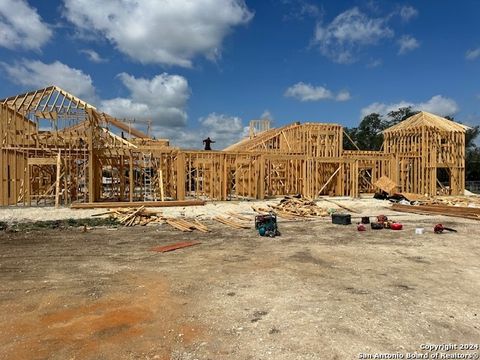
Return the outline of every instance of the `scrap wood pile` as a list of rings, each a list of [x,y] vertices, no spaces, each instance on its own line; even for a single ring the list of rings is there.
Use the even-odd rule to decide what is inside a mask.
[[[121,224],[128,227],[138,225],[144,226],[152,222],[159,222],[160,216],[158,212],[153,211],[149,210],[143,206],[138,208],[120,208],[110,209],[107,211],[99,214],[95,214],[92,216],[98,216],[107,215],[117,220]]]
[[[134,208],[121,208],[111,209],[106,212],[92,215],[97,216],[107,215],[117,220],[121,224],[128,227],[137,225],[144,226],[151,223],[166,223],[176,229],[186,232],[190,232],[196,230],[203,232],[209,232],[208,227],[202,224],[196,219],[193,222],[178,218],[170,218],[163,216],[161,212],[149,210],[143,206],[136,209]]]
[[[278,205],[270,206],[281,216],[306,217],[327,216],[329,215],[328,210],[324,208],[318,206],[315,202],[302,197],[291,197],[287,196],[282,199]]]
[[[315,202],[302,197],[297,197],[285,196],[278,205],[268,205],[268,208],[252,207],[257,213],[264,214],[273,211],[280,217],[293,220],[317,217],[318,216],[329,216],[329,211],[325,208],[319,207]]]

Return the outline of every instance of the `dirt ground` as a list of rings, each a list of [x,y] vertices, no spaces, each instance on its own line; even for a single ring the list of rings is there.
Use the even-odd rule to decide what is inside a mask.
[[[480,343],[480,261],[479,222],[453,218],[412,215],[397,213],[391,216],[405,224],[402,231],[384,230],[357,232],[356,226],[333,225],[329,219],[300,222],[279,221],[281,236],[273,239],[259,237],[253,229],[236,230],[210,220],[203,221],[213,230],[210,234],[178,232],[165,225],[128,228],[95,228],[83,233],[82,228],[58,229],[13,233],[0,231],[0,359],[277,359],[359,359],[361,354],[422,352],[421,344]],[[150,251],[153,247],[185,240],[199,240],[200,245],[167,253]],[[433,234],[433,225],[439,222],[457,229],[458,233]],[[415,235],[414,227],[425,226],[425,235]]]

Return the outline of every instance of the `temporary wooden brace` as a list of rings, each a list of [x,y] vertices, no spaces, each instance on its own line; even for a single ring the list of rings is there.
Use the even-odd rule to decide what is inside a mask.
[[[320,195],[325,188],[335,176],[341,169],[341,166],[339,167],[335,171],[330,177],[327,181],[322,187],[319,191],[319,193]]]

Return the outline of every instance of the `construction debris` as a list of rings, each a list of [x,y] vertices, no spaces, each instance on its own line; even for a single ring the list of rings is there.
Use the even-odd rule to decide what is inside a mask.
[[[300,218],[304,217],[329,216],[327,209],[319,207],[315,202],[302,197],[293,197],[287,196],[281,200],[279,205],[269,205],[280,217],[295,218],[300,217]]]
[[[117,220],[121,224],[128,227],[138,225],[144,226],[152,222],[159,222],[160,217],[158,212],[148,211],[144,206],[137,208],[115,208],[103,213],[91,215],[94,216],[98,216],[107,215]]]
[[[313,201],[300,196],[285,196],[278,205],[269,205],[265,208],[261,207],[252,206],[252,209],[257,213],[261,215],[267,215],[272,211],[276,213],[278,217],[290,220],[305,220],[319,216],[324,217],[330,215],[329,211],[325,208],[320,207]]]
[[[99,216],[108,215],[116,220],[121,224],[125,226],[132,226],[139,225],[144,226],[150,223],[162,223],[164,222],[177,229],[186,232],[190,232],[194,230],[198,230],[205,233],[209,231],[208,227],[202,224],[197,220],[190,222],[184,219],[164,217],[161,212],[148,210],[143,206],[137,209],[123,208],[110,209],[109,211],[92,215],[93,216]]]

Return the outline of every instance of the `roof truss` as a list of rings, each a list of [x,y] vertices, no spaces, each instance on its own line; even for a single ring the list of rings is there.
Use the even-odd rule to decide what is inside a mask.
[[[0,100],[0,102],[20,112],[25,114],[33,112],[42,113],[52,113],[63,114],[76,113],[78,109],[86,110],[90,108],[95,110],[95,107],[64,90],[56,86],[50,86],[45,88],[25,93]]]

